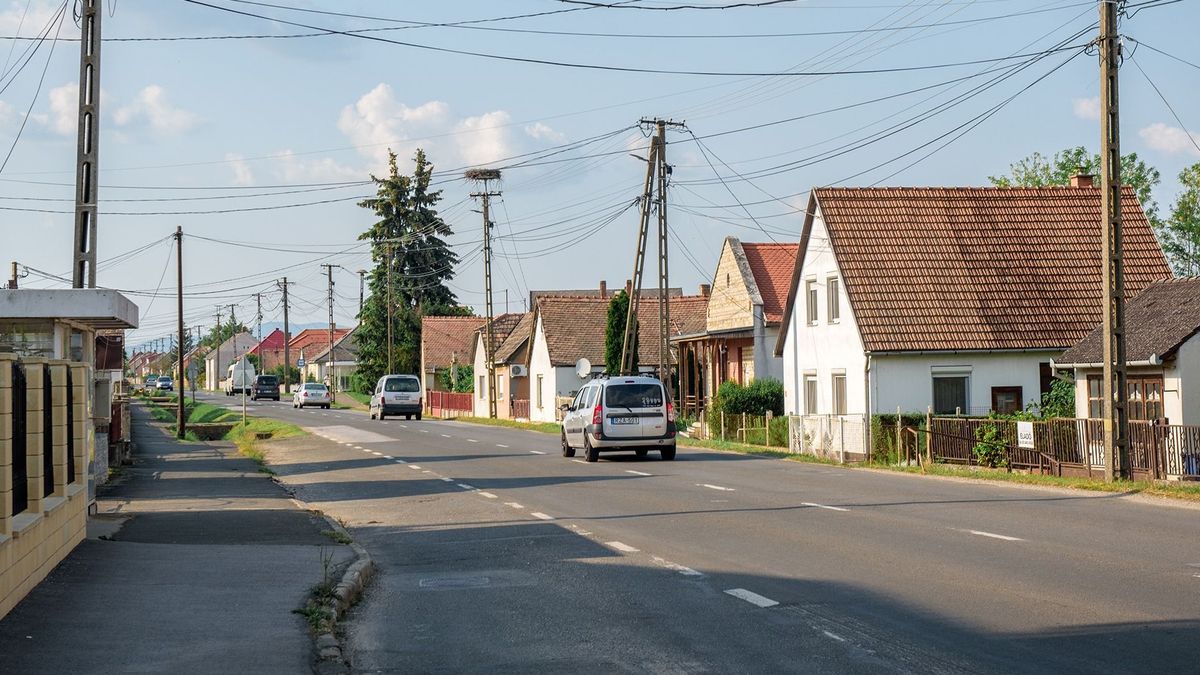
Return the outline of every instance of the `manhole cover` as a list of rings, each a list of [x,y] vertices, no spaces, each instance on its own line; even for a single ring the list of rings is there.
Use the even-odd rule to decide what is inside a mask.
[[[469,577],[441,577],[425,578],[420,580],[419,586],[423,588],[438,589],[455,589],[476,588],[488,586],[491,582],[489,577],[483,576],[471,576]]]

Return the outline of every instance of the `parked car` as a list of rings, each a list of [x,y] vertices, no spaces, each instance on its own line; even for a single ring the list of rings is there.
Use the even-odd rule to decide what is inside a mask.
[[[293,396],[293,407],[302,409],[306,406],[316,406],[327,409],[331,406],[331,396],[328,387],[322,383],[305,383],[297,389]]]
[[[278,377],[274,375],[258,375],[254,380],[253,387],[251,391],[251,398],[256,401],[262,398],[271,399],[275,401],[280,401],[280,386]]]
[[[229,365],[227,378],[223,382],[224,393],[228,396],[239,394],[252,395],[256,371],[254,365],[248,359],[244,358]]]
[[[420,379],[415,375],[384,375],[379,379],[369,403],[369,412],[371,419],[383,420],[388,415],[404,415],[406,419],[416,418],[421,421],[423,408]]]
[[[158,391],[173,391],[173,379],[169,376],[159,376],[155,385]]]
[[[157,389],[157,385],[158,375],[151,375],[146,377],[143,388],[147,391],[152,391]]]
[[[659,449],[662,460],[674,460],[676,453],[676,420],[672,403],[666,399],[664,387],[658,379],[646,376],[602,377],[592,380],[580,389],[572,403],[565,405],[561,436],[563,457],[573,457],[578,449],[582,449],[587,462],[596,462],[601,451],[632,450],[639,456],[646,456],[650,449]]]

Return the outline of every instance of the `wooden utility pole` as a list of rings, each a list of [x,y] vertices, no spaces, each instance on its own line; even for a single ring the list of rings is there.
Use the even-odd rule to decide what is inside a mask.
[[[289,315],[288,282],[287,277],[284,277],[278,284],[282,290],[283,317],[284,325],[284,366],[283,371],[284,393],[290,393],[290,370],[291,366],[290,353],[290,334]]]
[[[332,273],[336,265],[330,264],[323,264],[320,266],[326,269],[327,275],[328,318],[329,322],[328,331],[328,350],[327,373],[330,383],[329,387],[331,403],[336,402],[336,379],[334,351],[334,333],[335,329],[334,314],[333,278]]]
[[[81,39],[77,136],[77,163],[74,238],[72,276],[73,288],[96,288],[96,250],[98,203],[98,163],[100,112],[100,89],[101,11],[100,0],[81,0]]]
[[[183,389],[185,378],[184,355],[185,331],[184,320],[183,285],[182,241],[183,234],[181,226],[178,226],[174,236],[176,240],[177,276],[177,328],[178,334],[177,345],[177,368],[178,372],[177,387],[177,438],[181,439],[185,438],[186,428],[185,398]]]
[[[1122,236],[1121,187],[1121,170],[1118,79],[1120,48],[1117,19],[1119,3],[1114,0],[1100,0],[1100,34],[1098,42],[1100,56],[1101,148],[1100,158],[1103,277],[1103,364],[1105,475],[1107,481],[1131,477],[1128,418]]]
[[[493,292],[491,265],[491,237],[490,232],[493,225],[489,216],[490,197],[501,196],[502,192],[493,192],[488,189],[489,180],[500,180],[501,172],[495,169],[478,169],[468,171],[465,175],[468,180],[483,181],[484,191],[471,193],[471,197],[481,199],[483,223],[483,242],[486,316],[485,325],[485,360],[487,372],[489,417],[497,418],[496,376],[494,359],[495,347]]]

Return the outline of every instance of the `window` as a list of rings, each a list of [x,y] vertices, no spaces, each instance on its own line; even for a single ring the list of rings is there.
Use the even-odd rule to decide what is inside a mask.
[[[480,400],[484,399],[485,395],[485,375],[479,375],[478,378],[479,383],[477,388],[478,396]]]
[[[740,378],[739,383],[743,385],[747,385],[755,378],[754,357],[754,350],[753,346],[748,346],[739,348],[740,360]]]
[[[1148,377],[1127,377],[1127,386],[1129,394],[1128,403],[1128,419],[1133,420],[1152,420],[1163,417],[1163,382],[1161,377],[1154,376]]]
[[[1088,394],[1088,417],[1092,419],[1099,419],[1103,418],[1103,403],[1104,397],[1102,391],[1102,376],[1094,375],[1087,376]]]
[[[840,316],[839,283],[837,277],[830,277],[827,281],[827,300],[828,306],[827,315],[829,323],[838,323]]]
[[[933,376],[933,401],[934,413],[941,415],[955,414],[969,410],[967,394],[968,376],[962,375],[954,375],[950,376]]]
[[[543,375],[538,374],[537,378],[536,395],[536,404],[539,409],[543,408]]]
[[[1022,404],[1023,400],[1022,391],[1022,387],[1016,386],[1002,386],[1000,387],[992,387],[991,392],[991,396],[992,400],[991,405],[993,411],[999,414],[1011,414],[1022,410]]]
[[[496,377],[496,399],[504,399],[504,376],[497,374]]]
[[[832,380],[833,385],[832,392],[832,402],[833,408],[832,413],[835,415],[845,415],[847,411],[846,377],[845,374],[834,374]]]
[[[621,385],[610,385],[605,390],[605,406],[620,408],[650,408],[663,406],[664,394],[662,384],[623,384]]]
[[[420,388],[419,381],[414,377],[394,377],[386,379],[384,387],[384,391],[391,392],[407,392],[405,393],[419,392]]]
[[[808,374],[804,376],[804,413],[810,415],[815,415],[818,411],[817,403],[818,391],[818,382],[816,374]]]
[[[806,280],[806,290],[807,304],[806,308],[807,316],[807,322],[810,324],[816,324],[818,321],[818,310],[817,306],[818,298],[818,293],[815,280]]]

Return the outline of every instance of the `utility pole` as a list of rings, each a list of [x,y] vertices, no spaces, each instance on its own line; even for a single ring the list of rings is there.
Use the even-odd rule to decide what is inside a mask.
[[[101,11],[100,0],[81,0],[81,38],[77,139],[77,161],[74,240],[72,274],[73,288],[96,288],[96,250],[98,203],[98,164],[100,108],[100,87]]]
[[[489,191],[488,181],[500,179],[501,173],[499,169],[475,169],[466,172],[465,176],[468,180],[483,181],[484,191],[471,193],[470,197],[481,199],[483,223],[483,242],[486,308],[486,323],[485,354],[488,382],[488,395],[489,417],[497,418],[496,376],[494,359],[495,343],[493,296],[491,265],[491,237],[490,232],[492,225],[489,215],[490,197],[501,196],[500,192]]]
[[[1126,353],[1122,240],[1121,175],[1118,74],[1120,62],[1120,43],[1117,18],[1120,3],[1115,0],[1099,0],[1100,32],[1098,43],[1100,56],[1101,148],[1100,156],[1103,277],[1103,366],[1105,469],[1106,482],[1131,477],[1127,400]]]
[[[324,264],[320,266],[326,269],[328,281],[328,315],[329,319],[328,338],[328,353],[327,372],[330,383],[329,389],[332,404],[336,402],[336,388],[337,382],[335,369],[334,346],[334,332],[335,328],[334,317],[334,304],[333,288],[334,284],[332,275],[333,269],[338,266],[331,264]]]
[[[638,235],[632,279],[628,301],[625,331],[623,342],[620,375],[636,375],[637,365],[638,308],[640,300],[650,211],[654,186],[654,176],[658,163],[659,141],[657,135],[651,141],[643,193],[640,199],[641,204]]]
[[[184,439],[186,432],[186,423],[185,400],[183,389],[185,379],[184,356],[183,349],[185,340],[183,290],[182,240],[183,235],[181,226],[177,226],[175,237],[176,241],[177,275],[177,328],[178,334],[177,347],[178,375],[177,382],[178,386],[177,433],[177,438]]]
[[[256,330],[258,343],[261,343],[262,339],[261,329],[262,321],[262,292],[254,293],[256,301]]]
[[[667,209],[667,201],[666,197],[669,167],[666,161],[666,122],[660,119],[655,121],[660,149],[658,155],[658,199],[657,210],[658,214],[659,280],[659,334],[660,338],[659,351],[659,376],[666,393],[665,399],[668,403],[674,400],[671,380],[669,287]]]
[[[290,393],[290,370],[291,366],[290,353],[290,332],[289,317],[288,282],[287,277],[284,277],[281,282],[276,282],[282,288],[282,296],[284,327],[284,366],[283,371],[284,393]]]
[[[356,271],[360,278],[360,292],[358,313],[360,322],[364,304],[364,295],[365,279],[366,269],[360,269]]]

